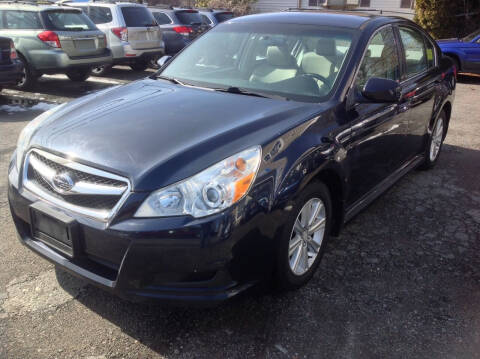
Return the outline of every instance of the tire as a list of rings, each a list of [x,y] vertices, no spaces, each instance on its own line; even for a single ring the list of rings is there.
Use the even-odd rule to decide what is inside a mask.
[[[99,66],[92,68],[91,73],[94,76],[103,76],[109,73],[110,72],[112,67],[107,65],[103,66]]]
[[[425,151],[425,160],[419,168],[425,170],[433,168],[437,162],[443,145],[443,141],[445,137],[446,133],[446,114],[444,110],[442,110],[439,115],[433,126],[432,131],[429,137]]]
[[[328,241],[332,220],[332,208],[330,194],[328,189],[322,182],[315,182],[306,187],[294,201],[286,223],[282,231],[278,249],[277,256],[275,276],[277,287],[282,290],[289,290],[296,289],[304,285],[311,279],[319,265],[323,256],[325,246]],[[324,222],[315,233],[312,239],[308,240],[305,236],[308,236],[305,231],[301,232],[296,225],[298,218],[300,224],[306,224],[305,219],[310,212],[303,212],[304,210],[316,205],[314,203],[321,203],[323,206],[319,213],[318,222],[314,219],[313,223],[319,223],[323,213]],[[297,251],[303,251],[304,255],[296,261],[298,255],[302,255]],[[295,248],[295,242],[302,241]],[[318,250],[314,256],[316,247]]]
[[[151,69],[158,70],[160,67],[157,62],[159,60],[159,56],[153,56],[149,61],[149,66]]]
[[[36,81],[38,78],[33,72],[25,59],[21,56],[17,58],[22,62],[24,70],[23,71],[23,75],[20,81],[15,85],[12,87],[14,88],[22,91],[31,89],[34,85]]]
[[[91,69],[78,69],[76,70],[71,70],[66,73],[67,77],[72,81],[77,82],[83,82],[87,80],[90,77],[91,73]]]
[[[148,68],[149,64],[149,62],[147,61],[143,61],[139,60],[141,61],[136,61],[130,64],[130,68],[131,66],[132,70],[139,71],[144,71]]]

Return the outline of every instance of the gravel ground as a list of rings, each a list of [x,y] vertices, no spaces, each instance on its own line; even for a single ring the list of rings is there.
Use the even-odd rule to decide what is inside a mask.
[[[6,198],[6,174],[8,161],[21,128],[45,108],[35,102],[22,102],[31,107],[19,107],[11,103],[25,98],[61,102],[99,88],[132,79],[131,71],[117,70],[110,79],[94,80],[75,90],[63,77],[47,77],[40,83],[42,94],[8,91],[9,98],[0,99],[0,174],[0,220],[0,357],[17,358],[225,358],[267,357],[272,358],[413,358],[478,358],[480,351],[480,204],[480,77],[461,76],[449,132],[437,168],[427,172],[413,171],[347,225],[340,237],[332,239],[318,272],[307,286],[295,292],[279,294],[262,287],[214,309],[182,309],[129,303],[88,285],[60,271],[25,248],[17,241]]]

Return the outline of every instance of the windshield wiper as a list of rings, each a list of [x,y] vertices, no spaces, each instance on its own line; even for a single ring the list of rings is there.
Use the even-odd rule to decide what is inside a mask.
[[[283,96],[268,94],[261,92],[253,91],[237,87],[228,87],[226,88],[216,88],[214,89],[215,91],[224,92],[249,96],[260,97],[264,98],[288,100],[289,99]]]
[[[175,84],[178,84],[184,86],[190,86],[190,85],[179,80],[175,78],[167,77],[159,75],[160,76],[155,76],[155,78],[165,80],[171,82]]]

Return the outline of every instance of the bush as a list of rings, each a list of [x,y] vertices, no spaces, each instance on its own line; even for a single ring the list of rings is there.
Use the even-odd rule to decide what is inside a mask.
[[[215,8],[223,8],[231,10],[237,16],[245,15],[250,13],[252,4],[256,2],[256,0],[198,0],[195,3],[195,7]]]
[[[415,9],[415,21],[426,30],[435,38],[461,37],[477,29],[480,21],[480,17],[478,13],[480,9],[479,1],[464,2],[464,0],[416,0]]]

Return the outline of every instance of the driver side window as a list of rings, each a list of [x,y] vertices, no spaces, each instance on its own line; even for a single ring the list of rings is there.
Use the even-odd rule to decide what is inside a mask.
[[[398,81],[400,80],[400,69],[396,41],[392,27],[386,27],[377,32],[370,40],[361,65],[358,72],[355,84],[355,87],[360,91],[370,78],[375,77],[388,79]]]

